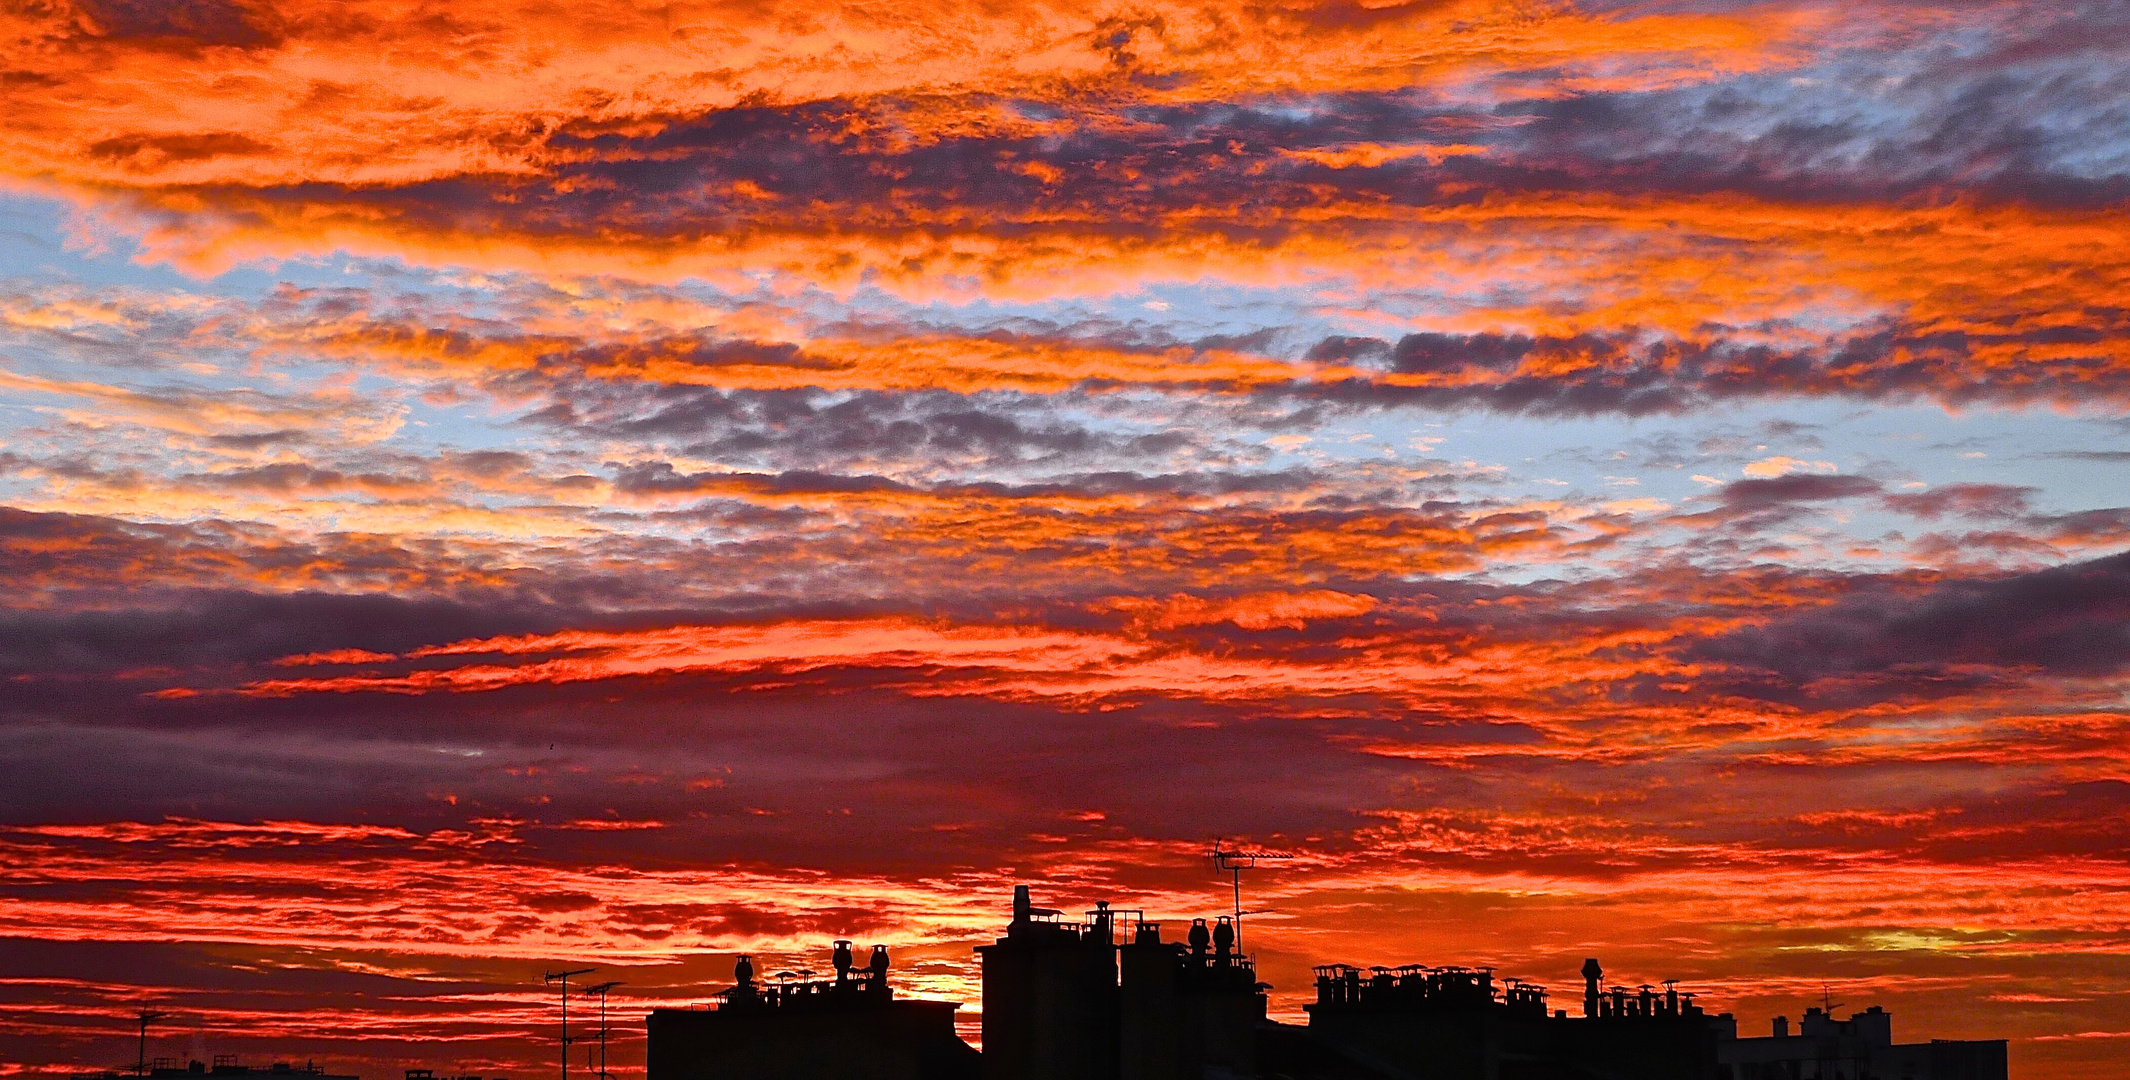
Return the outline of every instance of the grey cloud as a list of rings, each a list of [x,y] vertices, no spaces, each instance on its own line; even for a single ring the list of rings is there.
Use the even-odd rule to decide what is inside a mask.
[[[938,392],[897,394],[877,392],[838,393],[814,390],[732,391],[695,387],[628,387],[579,385],[567,391],[566,406],[552,406],[525,419],[544,424],[565,424],[589,434],[672,446],[688,456],[739,466],[789,471],[889,470],[941,478],[976,469],[1025,471],[1108,463],[1143,467],[1209,446],[1206,437],[1172,425],[1151,430],[1102,429],[1049,414],[1048,403],[1020,395],[994,394],[975,397]]]
[[[1868,584],[1828,609],[1803,612],[1706,641],[1687,650],[1691,659],[1721,662],[1763,674],[1781,694],[1802,694],[1821,680],[1864,679],[1874,696],[1934,695],[1977,683],[2039,676],[2102,677],[2130,670],[2130,553],[2036,572],[1979,580],[1951,580],[1923,590],[1902,589],[1895,581]],[[1851,686],[1828,693],[1866,693]]]

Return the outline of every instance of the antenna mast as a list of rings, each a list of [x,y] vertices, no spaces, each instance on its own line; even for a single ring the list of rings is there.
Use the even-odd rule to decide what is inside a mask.
[[[1228,874],[1231,878],[1233,893],[1233,925],[1235,929],[1237,954],[1241,952],[1242,935],[1241,919],[1244,914],[1240,899],[1240,876],[1242,871],[1257,868],[1257,862],[1290,860],[1296,857],[1287,852],[1228,849],[1224,847],[1224,840],[1216,840],[1211,853],[1218,872]]]
[[[613,988],[623,984],[618,981],[610,981],[583,988],[579,993],[584,994],[598,993],[600,1001],[599,1024],[596,1038],[598,1053],[598,1063],[595,1076],[600,1080],[610,1080],[606,1062],[606,1047],[609,1028],[606,1017],[607,994]]]
[[[143,1009],[138,1012],[138,1020],[140,1032],[139,1039],[139,1055],[136,1073],[138,1077],[146,1076],[145,1036],[148,1025],[152,1022],[166,1017],[167,1013]]]
[[[567,983],[568,977],[589,973],[596,968],[585,968],[545,973],[543,977],[543,984],[553,984],[559,981],[561,986],[562,1022],[561,1049],[561,1070],[562,1080],[568,1080],[568,1048],[572,1041],[568,1033],[568,1023],[567,1000],[568,994]]]

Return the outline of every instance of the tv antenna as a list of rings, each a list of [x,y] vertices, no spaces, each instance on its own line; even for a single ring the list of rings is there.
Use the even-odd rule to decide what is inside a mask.
[[[568,1033],[568,1013],[567,1008],[568,994],[567,981],[571,976],[589,973],[596,968],[586,968],[544,973],[543,983],[551,985],[559,981],[561,988],[562,1018],[561,1053],[561,1066],[562,1080],[568,1080],[568,1049],[572,1041]]]
[[[142,1077],[146,1076],[145,1038],[147,1027],[151,1022],[165,1018],[168,1014],[158,1011],[143,1009],[137,1013],[139,1028],[139,1051],[136,1075]]]
[[[606,1017],[607,994],[611,989],[623,984],[618,981],[609,981],[582,988],[581,994],[598,994],[600,1002],[599,1023],[596,1040],[597,1044],[598,1062],[595,1074],[599,1080],[611,1080],[606,1065],[606,1045],[609,1030]],[[588,1052],[588,1068],[590,1064]]]
[[[1233,911],[1232,924],[1235,929],[1237,954],[1242,952],[1242,917],[1246,914],[1242,908],[1240,896],[1240,875],[1245,870],[1256,869],[1259,862],[1291,860],[1297,857],[1287,852],[1228,849],[1224,847],[1225,840],[1216,840],[1211,853],[1218,872],[1230,875],[1233,891]],[[1262,911],[1255,911],[1248,914],[1262,914]]]

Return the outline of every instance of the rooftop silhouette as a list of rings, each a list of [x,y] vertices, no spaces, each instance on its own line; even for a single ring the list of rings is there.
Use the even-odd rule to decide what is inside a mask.
[[[771,1077],[799,1080],[814,1077],[924,1077],[933,1080],[975,1080],[980,1074],[980,1055],[954,1033],[955,1003],[896,998],[887,981],[890,959],[885,946],[873,946],[863,967],[856,965],[851,941],[838,939],[832,949],[833,978],[812,978],[810,972],[778,972],[759,979],[751,957],[742,955],[735,964],[735,985],[716,993],[716,1004],[710,1009],[653,1009],[648,1016],[647,1077],[687,1077],[702,1080]]]
[[[298,1065],[287,1062],[275,1062],[267,1066],[249,1066],[240,1063],[237,1055],[222,1054],[213,1056],[210,1061],[164,1057],[146,1059],[137,1067],[107,1070],[80,1075],[76,1080],[115,1080],[122,1077],[146,1077],[150,1080],[190,1080],[203,1077],[228,1078],[246,1077],[287,1078],[291,1080],[358,1080],[356,1076],[331,1073],[311,1062]]]
[[[746,955],[735,964],[735,982],[707,1009],[654,1009],[649,1017],[648,1080],[1459,1080],[2006,1080],[2004,1040],[1893,1043],[1890,1014],[1875,1006],[1837,1022],[1822,1008],[1809,1009],[1796,1035],[1780,1017],[1767,1038],[1741,1038],[1731,1014],[1709,1014],[1676,985],[1607,985],[1598,959],[1584,961],[1581,1015],[1550,1006],[1547,987],[1471,965],[1319,966],[1306,1026],[1271,1021],[1253,960],[1239,951],[1236,916],[1191,919],[1181,941],[1164,940],[1160,923],[1100,901],[1079,919],[1036,905],[1026,885],[1016,887],[1006,932],[977,950],[982,962],[982,1053],[954,1035],[955,1003],[898,999],[888,983],[888,950],[876,945],[861,968],[847,939],[834,943],[832,979],[785,971],[764,980]]]

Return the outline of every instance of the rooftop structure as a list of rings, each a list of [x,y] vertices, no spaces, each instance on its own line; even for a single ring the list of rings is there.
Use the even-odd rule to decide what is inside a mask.
[[[1838,1021],[1822,1007],[1807,1008],[1794,1035],[1786,1017],[1774,1017],[1769,1037],[1737,1038],[1734,1031],[1719,1044],[1719,1058],[1726,1068],[1725,1080],[2000,1080],[2007,1075],[2007,1043],[2003,1040],[1932,1040],[1926,1043],[1896,1044],[1893,1040],[1890,1012],[1875,1006]]]
[[[1692,999],[1669,984],[1661,994],[1652,986],[1601,988],[1602,967],[1592,958],[1583,965],[1586,987],[1584,1016],[1570,1018],[1565,1010],[1548,1011],[1548,988],[1513,978],[1497,983],[1492,968],[1409,964],[1401,967],[1330,965],[1315,968],[1317,999],[1307,1006],[1311,1031],[1321,1038],[1410,1075],[1451,1080],[1503,1080],[1522,1077],[1629,1078],[1636,1080],[1719,1080],[1715,1050],[1716,1033]]]
[[[1060,911],[1033,906],[1027,886],[1017,886],[1007,933],[992,944],[976,948],[983,962],[982,1012],[985,1080],[1116,1080],[1120,1006],[1114,916],[1105,902],[1089,913],[1086,922],[1064,921]]]
[[[2004,1041],[1893,1045],[1888,1014],[1876,1007],[1840,1022],[1812,1009],[1795,1037],[1780,1018],[1770,1039],[1739,1039],[1730,1014],[1710,1016],[1675,984],[1608,985],[1598,959],[1584,961],[1581,1016],[1550,1006],[1548,988],[1472,965],[1318,966],[1307,1026],[1271,1022],[1254,960],[1242,953],[1234,915],[1192,919],[1181,941],[1163,941],[1162,926],[1140,913],[1098,903],[1078,919],[1035,905],[1027,886],[1017,886],[1004,935],[981,947],[984,1052],[980,1055],[953,1035],[953,1003],[896,1000],[886,984],[887,952],[876,946],[866,967],[855,968],[849,941],[836,942],[834,980],[785,971],[763,986],[746,956],[713,1010],[653,1010],[647,1080],[874,1080],[1408,1080],[2006,1080]]]
[[[1258,982],[1254,962],[1239,953],[1239,926],[1223,915],[1209,927],[1205,919],[1194,919],[1182,943],[1163,943],[1158,924],[1139,919],[1128,942],[1120,947],[1120,1080],[1156,1080],[1214,1075],[1253,1076],[1260,1070],[1257,1031],[1266,1024],[1266,986]]]
[[[885,946],[874,945],[864,967],[857,967],[850,940],[837,940],[831,953],[835,977],[817,980],[808,972],[780,972],[759,982],[751,957],[741,956],[735,964],[735,985],[716,994],[716,1003],[708,1009],[653,1009],[648,1017],[647,1080],[976,1080],[980,1058],[954,1031],[955,1003],[896,999],[886,979],[891,964]]]
[[[236,1055],[214,1055],[210,1062],[163,1057],[146,1060],[140,1068],[115,1069],[79,1075],[75,1080],[115,1080],[119,1078],[144,1076],[153,1080],[196,1080],[203,1077],[235,1078],[239,1077],[284,1078],[288,1080],[358,1080],[356,1076],[332,1074],[311,1062],[298,1065],[287,1062],[275,1062],[268,1066],[241,1065]]]

